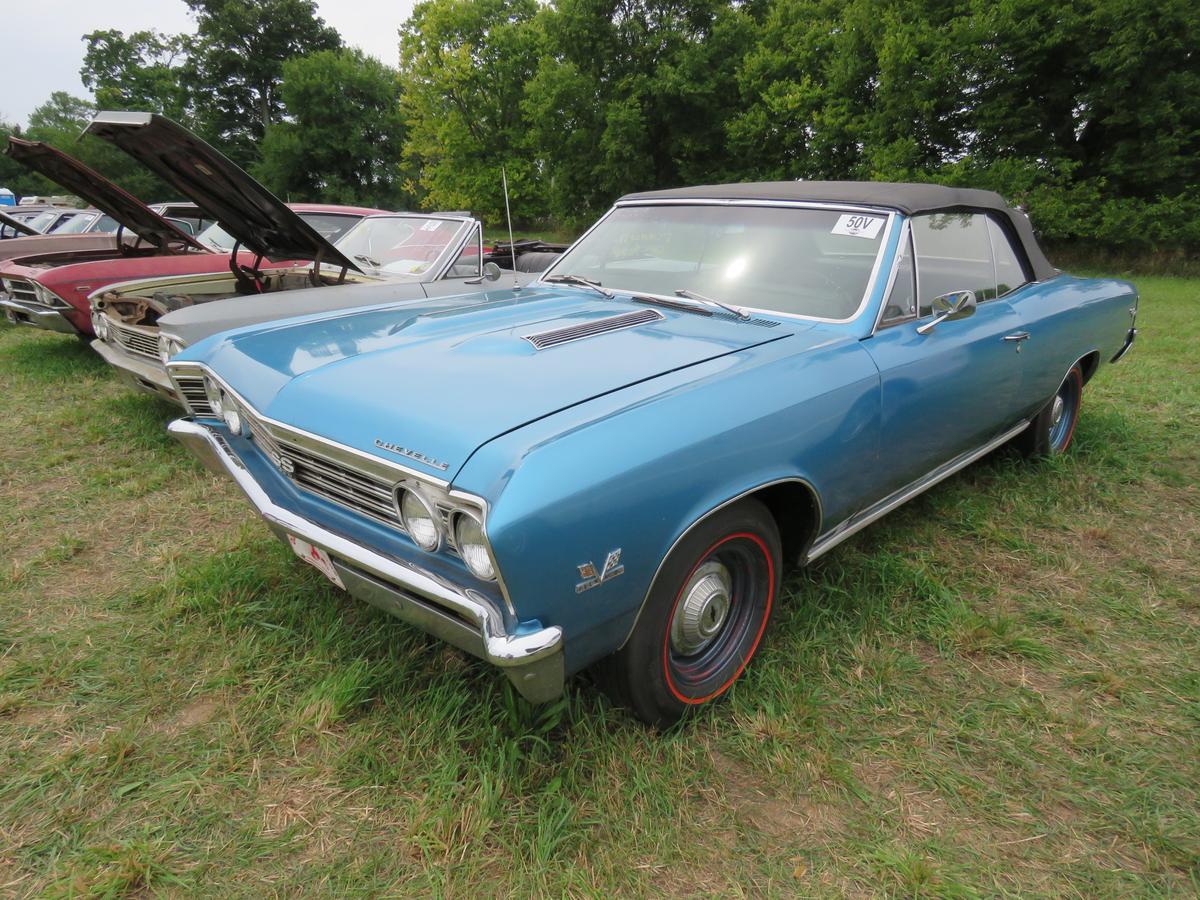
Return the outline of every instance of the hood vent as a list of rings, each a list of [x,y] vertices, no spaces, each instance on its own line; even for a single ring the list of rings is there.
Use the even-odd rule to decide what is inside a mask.
[[[541,350],[562,344],[614,331],[662,320],[664,316],[655,310],[642,310],[598,319],[574,325],[523,336],[523,339],[529,341],[536,349]]]

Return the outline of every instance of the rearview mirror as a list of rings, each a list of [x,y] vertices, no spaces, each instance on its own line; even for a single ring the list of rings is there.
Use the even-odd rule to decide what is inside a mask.
[[[974,314],[977,306],[976,294],[970,290],[961,290],[948,292],[933,298],[930,303],[936,317],[916,329],[919,334],[928,334],[939,324],[945,321],[953,321],[969,317]]]
[[[500,279],[502,271],[496,263],[492,262],[486,262],[483,267],[480,277],[469,279],[463,283],[473,285],[480,284],[484,281],[494,282]]]

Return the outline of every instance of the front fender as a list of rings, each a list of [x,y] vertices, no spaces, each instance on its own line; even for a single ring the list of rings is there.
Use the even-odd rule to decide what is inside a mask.
[[[496,438],[475,453],[455,479],[456,487],[489,499],[488,534],[507,589],[520,618],[563,627],[568,671],[577,671],[623,644],[663,559],[676,540],[698,520],[733,497],[779,480],[802,479],[816,490],[827,521],[837,522],[859,506],[857,468],[876,464],[880,418],[877,369],[857,342],[834,334],[828,342],[792,353],[793,342],[783,340],[706,362],[582,404]],[[579,567],[591,564],[599,574],[617,550],[621,572],[590,587]]]

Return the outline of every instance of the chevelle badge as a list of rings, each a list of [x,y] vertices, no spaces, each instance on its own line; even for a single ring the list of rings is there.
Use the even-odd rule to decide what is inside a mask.
[[[873,240],[878,234],[885,219],[881,217],[857,214],[848,214],[840,216],[830,233],[859,237]]]
[[[422,463],[428,466],[444,471],[448,469],[448,463],[443,462],[416,451],[377,438],[374,442],[377,447]]]

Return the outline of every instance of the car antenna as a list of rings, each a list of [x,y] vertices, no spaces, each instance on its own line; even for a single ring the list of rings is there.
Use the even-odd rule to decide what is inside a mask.
[[[520,285],[517,273],[517,258],[514,239],[513,238],[512,223],[507,184],[506,171],[504,166],[502,166],[502,180],[506,213],[508,231],[510,240],[510,248],[511,260],[514,278],[513,291],[520,291]]]

